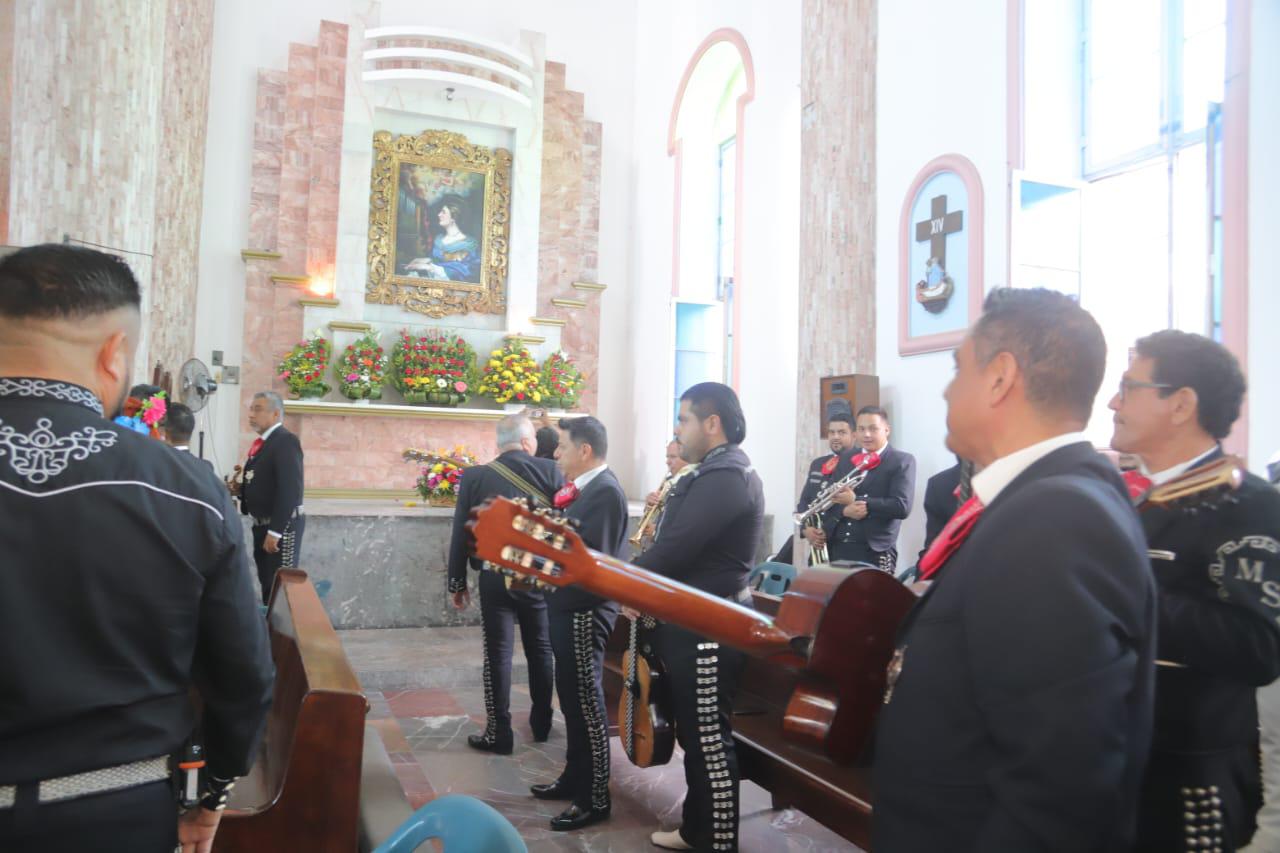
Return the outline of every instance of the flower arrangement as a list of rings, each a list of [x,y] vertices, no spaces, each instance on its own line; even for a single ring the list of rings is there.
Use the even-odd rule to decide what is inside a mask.
[[[144,400],[131,396],[126,399],[121,414],[114,419],[115,423],[138,432],[159,439],[160,437],[159,426],[167,412],[166,392],[162,390]]]
[[[330,342],[317,331],[310,338],[299,342],[282,361],[278,368],[279,379],[284,380],[294,397],[321,397],[328,393],[331,387],[322,380],[331,355],[332,348]]]
[[[409,403],[455,406],[465,403],[471,388],[471,376],[474,369],[474,350],[461,337],[440,332],[431,332],[422,336],[415,336],[403,330],[392,352],[393,382]]]
[[[375,332],[369,332],[347,346],[342,357],[334,366],[334,371],[339,380],[341,393],[351,400],[370,399],[381,399],[382,387],[385,381],[388,360]]]
[[[542,370],[543,402],[552,407],[571,408],[576,405],[586,380],[569,355],[558,349],[550,355],[543,365]]]
[[[405,459],[424,463],[416,483],[416,488],[424,500],[436,504],[455,504],[462,470],[477,463],[476,459],[463,445],[456,445],[451,452],[443,449],[432,452],[427,452],[410,449],[403,453]]]
[[[478,393],[499,403],[520,402],[541,402],[543,396],[542,383],[537,363],[518,339],[507,340],[502,349],[493,350],[483,370],[478,386]]]

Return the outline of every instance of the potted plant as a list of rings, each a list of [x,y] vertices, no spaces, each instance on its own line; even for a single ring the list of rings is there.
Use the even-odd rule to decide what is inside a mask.
[[[386,375],[387,358],[375,332],[368,332],[346,348],[340,360],[334,365],[334,371],[340,382],[340,391],[347,398],[353,400],[377,400],[381,398]]]
[[[516,403],[540,403],[543,398],[542,382],[538,365],[520,341],[514,338],[507,341],[502,348],[492,350],[478,382],[478,393],[501,404]]]
[[[559,349],[550,355],[543,365],[541,378],[542,382],[543,403],[548,407],[570,409],[577,404],[586,380],[569,355]]]
[[[476,464],[476,458],[459,444],[451,451],[441,450],[429,452],[410,449],[403,452],[404,459],[424,463],[415,486],[424,501],[433,506],[449,506],[456,505],[458,487],[462,470]]]
[[[474,368],[474,351],[460,336],[435,331],[417,337],[403,330],[392,354],[395,384],[410,404],[456,407],[466,402],[471,389],[471,378]]]
[[[294,398],[321,398],[330,391],[331,387],[322,380],[331,355],[331,343],[317,331],[312,337],[301,341],[286,355],[278,367],[279,378],[284,380]]]

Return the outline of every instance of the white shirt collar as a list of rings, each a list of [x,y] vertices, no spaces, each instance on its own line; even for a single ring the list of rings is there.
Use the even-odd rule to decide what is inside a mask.
[[[1209,455],[1218,449],[1218,445],[1216,444],[1190,460],[1171,467],[1159,472],[1149,473],[1144,462],[1139,469],[1151,480],[1153,485],[1161,485],[1174,479],[1199,464]]]
[[[282,422],[277,422],[260,434],[260,438],[265,442],[273,432],[281,426],[282,426]]]
[[[179,451],[190,453],[189,445],[172,445],[173,449]]]
[[[597,467],[587,471],[575,478],[573,482],[580,492],[587,486],[587,484],[607,468],[607,463],[603,463]]]
[[[984,506],[989,506],[1005,488],[1028,468],[1045,456],[1061,448],[1088,440],[1083,432],[1072,432],[1055,436],[1021,449],[996,460],[972,477],[973,492],[980,500]]]

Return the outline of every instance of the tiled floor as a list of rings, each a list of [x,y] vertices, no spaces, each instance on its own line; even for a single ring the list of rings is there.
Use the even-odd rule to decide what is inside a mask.
[[[654,829],[676,827],[685,788],[679,750],[668,766],[640,769],[628,762],[615,737],[613,741],[612,819],[577,833],[552,833],[547,822],[567,804],[536,800],[528,794],[529,784],[552,781],[562,768],[565,741],[562,721],[558,716],[549,742],[534,744],[526,719],[530,703],[526,685],[513,686],[512,709],[516,725],[515,754],[505,757],[476,752],[466,746],[466,735],[482,731],[484,723],[483,696],[480,684],[480,631],[471,627],[340,632],[344,645],[371,701],[370,719],[379,730],[405,792],[415,807],[441,794],[453,792],[475,796],[495,807],[515,825],[533,853],[548,851],[652,851],[647,835]],[[772,811],[767,792],[751,783],[743,783],[739,848],[744,853],[786,851],[857,851],[855,847],[795,810]],[[514,678],[523,682],[523,661],[519,661]]]

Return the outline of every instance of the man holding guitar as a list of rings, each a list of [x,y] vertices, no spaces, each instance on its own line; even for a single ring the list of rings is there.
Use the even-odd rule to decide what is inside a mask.
[[[763,526],[764,501],[761,481],[740,445],[746,435],[746,424],[738,398],[729,386],[707,381],[693,386],[681,396],[677,433],[685,461],[700,464],[696,473],[682,478],[669,495],[652,547],[635,559],[635,564],[712,594],[750,605],[747,581]],[[730,706],[736,681],[745,660],[742,654],[670,623],[660,624],[651,635],[653,647],[669,673],[677,739],[684,751],[685,773],[688,788],[679,830],[654,832],[651,839],[656,846],[677,850],[737,851],[739,775],[730,726]]]
[[[1241,411],[1245,382],[1235,358],[1222,346],[1202,336],[1168,329],[1141,339],[1109,407],[1115,412],[1114,449],[1139,456],[1143,467],[1125,475],[1135,502],[1140,505],[1159,595],[1154,739],[1139,811],[1138,851],[1237,850],[1253,835],[1255,814],[1261,803],[1255,691],[1280,675],[1280,494],[1259,477],[1247,474],[1232,500],[1188,510],[1146,505],[1152,488],[1224,459],[1220,445]]]
[[[566,767],[555,783],[531,785],[531,793],[539,799],[571,799],[570,807],[550,821],[552,830],[576,830],[602,821],[610,817],[610,753],[607,716],[602,681],[604,651],[618,613],[618,604],[599,598],[573,585],[547,594],[551,642],[556,664],[555,680],[560,707],[566,719]],[[625,494],[607,463],[607,433],[604,425],[592,416],[561,419],[558,426],[559,441],[555,460],[568,483],[554,495],[553,506],[578,523],[578,534],[589,548],[616,557],[623,557],[628,523],[628,509]]]
[[[948,448],[984,468],[972,481],[974,496],[959,509],[921,560],[921,576],[932,583],[900,627],[875,738],[872,849],[897,853],[1017,851],[1123,851],[1131,841],[1141,775],[1149,744],[1153,695],[1156,592],[1147,561],[1143,532],[1118,472],[1082,435],[1105,371],[1105,341],[1095,319],[1063,294],[1037,289],[999,289],[988,295],[984,313],[955,353],[956,373],[946,391]]]

